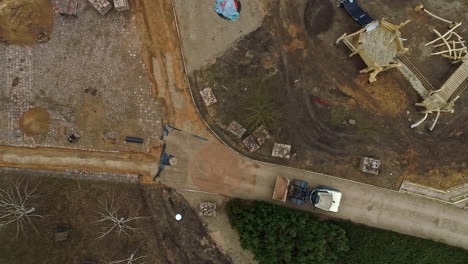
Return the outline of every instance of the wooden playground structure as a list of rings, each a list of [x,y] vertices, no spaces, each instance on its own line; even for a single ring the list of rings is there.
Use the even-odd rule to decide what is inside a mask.
[[[343,42],[352,52],[349,57],[359,54],[360,56],[367,66],[367,68],[360,71],[362,73],[370,73],[369,82],[371,83],[376,81],[376,77],[379,73],[395,67],[402,66],[395,58],[399,54],[407,53],[408,49],[404,47],[401,36],[400,29],[408,23],[411,22],[409,20],[397,26],[389,22],[383,18],[379,21],[374,21],[358,31],[349,35],[345,33],[339,38],[337,39],[336,44]]]
[[[360,73],[366,73],[370,72],[369,81],[371,83],[376,81],[376,77],[379,73],[392,68],[397,68],[410,82],[413,88],[422,98],[422,102],[414,104],[424,108],[420,111],[425,116],[417,122],[411,125],[411,128],[415,128],[424,122],[428,118],[429,114],[436,113],[436,117],[428,130],[432,131],[437,123],[441,112],[448,112],[453,113],[455,103],[460,97],[462,93],[468,86],[468,49],[461,35],[454,31],[462,25],[458,23],[438,17],[419,6],[415,11],[424,10],[424,12],[440,20],[449,24],[449,30],[443,34],[435,29],[431,29],[438,37],[428,43],[424,46],[432,46],[437,50],[431,53],[432,56],[439,55],[452,60],[452,63],[462,63],[459,67],[437,91],[432,85],[419,71],[415,65],[404,55],[408,50],[403,44],[403,39],[401,36],[400,29],[411,21],[408,20],[398,25],[394,25],[383,19],[369,24],[358,31],[349,35],[345,33],[337,39],[336,44],[343,42],[351,51],[350,57],[358,53],[367,66],[367,68],[360,71]]]

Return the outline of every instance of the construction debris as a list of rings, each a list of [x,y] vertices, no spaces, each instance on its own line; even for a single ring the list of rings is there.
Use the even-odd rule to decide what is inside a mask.
[[[240,138],[243,136],[247,129],[243,127],[238,122],[234,121],[232,121],[228,128],[229,131],[237,137]]]
[[[257,151],[260,147],[255,138],[251,135],[250,135],[243,140],[244,145],[248,148],[250,152],[253,152]]]
[[[57,13],[64,16],[71,16],[76,17],[79,9],[79,0],[55,0],[55,5]]]
[[[91,5],[102,15],[104,16],[105,15],[111,10],[112,6],[109,1],[105,0],[88,0]]]
[[[390,23],[382,18],[380,22],[376,21],[369,24],[360,30],[349,35],[345,33],[336,41],[337,46],[341,41],[353,52],[348,56],[350,57],[358,53],[367,66],[367,68],[360,71],[360,73],[370,73],[369,82],[371,83],[376,81],[376,76],[381,72],[388,70],[388,69],[401,66],[396,59],[396,56],[407,52],[409,49],[404,47],[400,31],[401,28],[411,21],[408,20],[398,26]]]
[[[379,160],[367,157],[362,157],[361,159],[360,166],[360,170],[366,173],[377,175],[379,174],[380,170],[381,161]]]
[[[199,206],[199,215],[202,216],[216,216],[216,210],[217,206],[216,203],[208,202],[201,202]]]
[[[68,239],[69,233],[68,228],[60,226],[55,229],[55,241],[57,242],[64,241]]]
[[[128,0],[114,0],[114,6],[116,10],[120,12],[122,11],[126,11],[130,9],[129,5]]]
[[[203,89],[200,93],[206,106],[210,106],[218,102],[211,88],[207,87],[208,88]]]
[[[258,127],[252,134],[254,138],[255,138],[259,146],[262,146],[270,137],[270,135],[266,128],[262,125],[263,126]]]
[[[289,159],[290,158],[291,148],[293,146],[285,144],[274,143],[272,154],[273,157],[277,157]]]

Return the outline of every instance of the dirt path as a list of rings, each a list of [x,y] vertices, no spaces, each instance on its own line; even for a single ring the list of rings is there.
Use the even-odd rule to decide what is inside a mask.
[[[216,141],[217,139],[206,127],[205,123],[200,118],[193,103],[185,73],[184,62],[180,47],[180,42],[172,0],[163,0],[159,1],[145,0],[135,2],[134,12],[139,29],[143,37],[146,48],[143,53],[148,72],[153,83],[153,95],[164,102],[167,110],[167,115],[166,123],[178,128],[185,129],[193,132],[199,135]]]
[[[103,152],[53,148],[33,148],[5,146],[0,146],[0,166],[4,167],[41,169],[63,171],[69,169],[74,169],[122,173],[135,174],[141,174],[146,179],[154,176],[159,165],[159,149],[154,149],[149,153],[123,152]]]

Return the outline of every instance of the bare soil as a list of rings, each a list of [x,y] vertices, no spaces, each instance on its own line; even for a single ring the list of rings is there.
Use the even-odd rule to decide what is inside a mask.
[[[226,149],[223,145],[213,144],[209,144],[203,147],[193,156],[189,170],[189,176],[192,179],[193,183],[201,189],[206,191],[226,194],[233,191],[240,192],[249,192],[255,184],[256,176],[255,168],[250,164],[245,162],[238,154]],[[217,166],[220,162],[225,166]]]
[[[0,39],[11,44],[24,44],[31,45],[42,39],[47,39],[51,33],[54,16],[52,6],[50,0],[0,0]]]
[[[410,129],[409,125],[422,117],[413,104],[421,100],[401,74],[395,69],[380,74],[376,83],[369,84],[367,75],[358,72],[366,66],[358,56],[348,58],[349,52],[344,46],[335,47],[335,40],[345,32],[352,33],[360,28],[344,10],[338,7],[331,1],[296,1],[287,4],[277,1],[270,6],[269,15],[264,21],[262,27],[238,41],[233,48],[228,50],[211,65],[193,73],[192,81],[197,103],[201,108],[205,108],[198,94],[202,88],[212,87],[219,103],[202,111],[207,120],[226,136],[222,137],[247,154],[259,159],[278,162],[389,188],[398,188],[403,178],[440,188],[447,188],[467,181],[467,163],[468,150],[466,146],[468,136],[465,130],[468,124],[467,96],[463,96],[457,103],[455,114],[443,114],[434,132],[430,133],[424,127],[414,130]],[[417,1],[398,1],[398,7],[393,3],[361,2],[362,7],[377,19],[383,17],[396,24],[412,18],[412,23],[402,29],[402,36],[409,39],[405,44],[410,48],[409,57],[437,88],[457,66],[451,66],[449,62],[436,57],[421,56],[422,45],[433,38],[430,28],[434,26],[444,29],[445,25],[412,12],[412,7],[417,6]],[[254,91],[265,87],[269,88],[263,94],[274,94],[275,102],[282,108],[283,120],[281,125],[268,128],[275,137],[255,154],[250,154],[238,139],[230,135],[226,128],[233,119],[247,127],[243,111]],[[460,10],[468,8],[459,1],[449,1],[453,9],[440,7],[441,3],[431,1],[425,4],[429,10],[439,8],[442,15],[457,21],[463,21],[467,19]],[[378,157],[383,163],[380,176],[367,175],[358,170],[360,156]],[[292,145],[295,159],[288,161],[270,158],[272,141]],[[350,119],[355,120],[355,125],[350,124]]]
[[[20,120],[20,126],[23,131],[27,136],[38,135],[42,135],[47,134],[49,130],[50,120],[50,114],[46,109],[39,107],[28,110],[23,115]]]
[[[218,249],[197,215],[180,195],[171,189],[125,184],[114,184],[102,182],[33,177],[32,175],[1,175],[0,182],[2,188],[13,178],[26,176],[29,186],[38,186],[37,191],[40,195],[34,203],[39,214],[46,216],[42,219],[33,219],[37,232],[30,226],[16,239],[16,225],[10,225],[0,231],[0,262],[12,264],[53,263],[80,263],[81,260],[88,259],[103,263],[128,258],[132,252],[137,251],[138,256],[145,256],[145,263],[199,263],[228,264],[232,261]],[[128,236],[113,233],[101,239],[96,239],[102,231],[103,225],[98,224],[100,207],[99,201],[109,201],[112,194],[122,208],[119,212],[123,215],[130,211],[139,216],[148,217],[136,221],[130,225],[137,229]],[[54,242],[54,229],[60,226],[69,227],[69,239],[61,242]],[[174,219],[175,213],[181,213],[184,217],[179,223]]]

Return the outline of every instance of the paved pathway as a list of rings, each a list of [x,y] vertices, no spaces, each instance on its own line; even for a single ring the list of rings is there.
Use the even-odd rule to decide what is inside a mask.
[[[340,211],[332,216],[367,225],[438,241],[468,249],[468,212],[462,209],[391,190],[355,182],[322,174],[271,164],[254,161],[241,156],[224,146],[199,139],[186,132],[172,131],[166,138],[166,149],[168,153],[178,157],[178,165],[166,167],[161,176],[161,182],[177,189],[186,189],[217,193],[233,197],[271,201],[274,184],[277,175],[285,176],[291,179],[296,178],[308,181],[313,186],[321,184],[337,188],[343,192],[343,198]],[[328,214],[307,204],[300,209]]]

